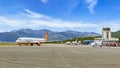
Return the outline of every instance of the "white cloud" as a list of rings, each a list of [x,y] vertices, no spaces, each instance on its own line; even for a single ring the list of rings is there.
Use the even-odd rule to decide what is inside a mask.
[[[72,30],[70,29],[75,30],[83,31],[96,32],[102,32],[97,29],[99,29],[103,28],[101,27],[108,25],[106,26],[112,27],[110,28],[114,30],[112,31],[115,31],[119,29],[120,29],[119,25],[120,26],[119,22],[120,22],[120,21],[115,21],[116,20],[112,21],[105,21],[102,23],[96,23],[95,25],[95,23],[80,21],[73,22],[69,21],[66,21],[58,19],[51,18],[45,15],[31,11],[27,9],[26,8],[25,12],[21,13],[25,15],[20,16],[22,15],[21,14],[17,14],[15,17],[15,15],[11,15],[11,17],[7,16],[0,16],[0,25],[2,25],[2,27],[0,27],[0,31],[7,30],[21,29],[24,28],[39,29],[45,28],[50,29],[52,28],[54,30],[59,30],[57,31],[64,30]],[[21,17],[24,16],[23,18]],[[81,30],[84,29],[86,30]],[[7,29],[6,27],[7,25]],[[5,28],[2,28],[3,27]]]
[[[111,29],[111,31],[115,31],[120,30],[120,20],[108,20],[110,21],[106,21],[101,24],[101,26],[108,27],[112,28]]]
[[[70,0],[69,11],[72,11],[75,7],[79,5],[81,1],[79,0]]]
[[[40,0],[41,2],[46,3],[49,1],[47,0]]]
[[[85,0],[85,2],[89,5],[88,8],[91,13],[94,13],[94,8],[96,5],[98,1],[99,0]]]
[[[28,14],[24,14],[28,16],[26,17],[33,18],[39,18],[46,19],[50,19],[50,17],[44,15],[39,13],[36,13],[27,9],[25,9],[25,12]]]

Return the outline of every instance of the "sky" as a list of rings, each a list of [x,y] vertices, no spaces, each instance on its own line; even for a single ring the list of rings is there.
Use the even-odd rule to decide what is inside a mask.
[[[71,30],[83,32],[92,32],[101,33],[103,27],[110,27],[112,32],[120,30],[120,0],[0,0],[0,32],[10,31],[14,30],[30,28],[31,29],[37,30],[42,29],[48,29],[54,31],[60,31]]]

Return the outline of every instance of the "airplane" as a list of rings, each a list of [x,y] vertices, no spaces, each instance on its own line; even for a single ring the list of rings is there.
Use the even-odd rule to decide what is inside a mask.
[[[17,39],[16,42],[17,44],[21,46],[23,44],[28,45],[29,43],[32,47],[34,43],[35,44],[39,46],[43,43],[47,41],[48,41],[48,33],[47,31],[44,37],[45,38],[34,38],[22,37]]]

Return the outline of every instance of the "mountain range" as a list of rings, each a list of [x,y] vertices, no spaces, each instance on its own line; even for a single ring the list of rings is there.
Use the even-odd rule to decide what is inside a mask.
[[[17,39],[21,37],[32,37],[39,38],[43,38],[47,30],[49,34],[49,41],[62,41],[68,39],[77,38],[91,36],[100,36],[100,34],[92,32],[82,32],[67,30],[68,31],[57,32],[45,29],[39,30],[25,29],[21,29],[19,30],[15,30],[8,32],[0,32],[0,42],[15,42],[16,40]]]

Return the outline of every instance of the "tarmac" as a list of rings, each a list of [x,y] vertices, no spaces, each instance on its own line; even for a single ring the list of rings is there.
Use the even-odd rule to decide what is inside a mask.
[[[97,47],[93,48],[92,46],[79,45],[73,45],[55,44],[42,44],[42,46],[0,46],[0,68],[120,68],[120,47],[101,47]]]

